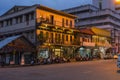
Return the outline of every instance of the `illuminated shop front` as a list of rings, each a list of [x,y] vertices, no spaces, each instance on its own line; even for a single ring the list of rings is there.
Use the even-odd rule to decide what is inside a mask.
[[[92,30],[96,35],[92,36],[92,41],[95,42],[96,46],[96,48],[95,52],[98,52],[98,56],[99,54],[100,58],[105,58],[103,57],[110,55],[108,54],[112,54],[112,52],[107,53],[106,51],[108,51],[106,50],[112,47],[111,44],[111,40],[110,36],[111,36],[109,31],[98,28],[94,27],[91,28]]]
[[[79,50],[79,54],[82,58],[86,57],[86,52],[84,47],[80,47]]]
[[[49,50],[46,48],[42,48],[38,50],[38,58],[48,58],[49,56]]]
[[[44,58],[48,59],[46,58],[57,56],[62,57],[63,55],[63,51],[61,47],[58,46],[54,47],[56,46],[46,47],[48,46],[44,47],[41,46],[38,50],[38,58]]]
[[[67,57],[73,58],[75,55],[75,47],[71,46],[57,45],[51,45],[50,47],[44,46],[46,47],[41,46],[41,48],[40,46],[37,53],[38,53],[37,59],[38,58],[45,58],[48,59],[46,58],[58,57],[56,56],[61,57],[69,58]]]
[[[86,57],[90,59],[93,57],[93,50],[95,46],[95,44],[96,43],[92,42],[92,36],[95,35],[91,30],[92,29],[86,28],[82,29],[80,29],[80,35],[81,47],[79,49],[79,53],[81,57],[85,57],[86,59]]]
[[[77,45],[77,43],[80,47],[80,42],[74,41],[74,37],[72,29],[64,28],[65,29],[60,28],[59,27],[60,30],[57,29],[58,30],[54,30],[57,28],[56,27],[52,27],[51,29],[53,29],[50,31],[49,32],[50,28],[47,28],[47,27],[43,29],[42,25],[41,27],[37,29],[37,38],[38,44],[37,42],[38,47],[37,45],[38,54],[38,58],[47,58],[51,57],[50,58],[55,56],[64,57],[72,57],[73,59],[74,55],[74,51]],[[61,31],[60,31],[61,29],[63,30]]]
[[[110,32],[109,31],[94,27],[90,27],[92,28],[87,28],[79,30],[81,31],[80,40],[82,43],[81,45],[84,46],[80,48],[79,51],[79,52],[82,57],[86,57],[99,58],[105,58],[103,57],[110,55],[108,54],[112,54],[112,52],[107,53],[109,52],[106,51],[110,48],[111,48],[111,43]]]
[[[92,52],[93,49],[91,48],[85,47],[83,46],[79,48],[78,52],[78,56],[82,59],[90,60],[93,59],[93,55],[94,56]]]
[[[93,42],[83,42],[83,46],[85,46],[85,53],[87,57],[91,58],[95,55],[93,55],[94,51],[93,51],[95,47],[95,43]]]

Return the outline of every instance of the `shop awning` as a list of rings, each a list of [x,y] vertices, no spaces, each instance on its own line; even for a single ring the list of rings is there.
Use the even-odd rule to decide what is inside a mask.
[[[85,34],[94,35],[95,34],[90,28],[86,28],[84,29],[80,29],[80,32]]]
[[[91,29],[95,34],[99,36],[110,37],[111,35],[110,31],[99,28],[93,27]]]
[[[35,50],[35,46],[27,39],[23,36],[22,35],[18,35],[16,36],[12,36],[5,39],[1,41],[0,42],[0,52],[10,52],[15,50],[18,51],[34,51]]]
[[[22,36],[20,35],[16,36],[9,37],[1,41],[0,42],[0,49],[1,49],[8,44],[14,40]]]

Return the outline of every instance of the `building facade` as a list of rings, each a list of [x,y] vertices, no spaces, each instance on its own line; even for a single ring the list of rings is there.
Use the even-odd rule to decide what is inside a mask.
[[[119,2],[116,1],[118,0],[93,0],[92,3],[94,4],[89,5],[85,5],[76,7],[63,10],[65,12],[78,16],[78,19],[77,17],[75,24],[76,22],[76,27],[81,28],[94,26],[105,29],[109,30],[111,33],[112,40],[113,52],[114,54],[118,52],[119,52],[120,48],[120,35],[119,37],[120,29],[120,13],[119,15],[120,6]]]
[[[17,35],[22,34],[26,37],[33,43],[35,43],[35,28],[36,30],[35,26],[36,24],[35,13],[36,7],[34,4],[33,6],[29,7],[31,6],[27,7],[29,6],[15,6],[8,11],[2,15],[0,17],[0,35],[1,39],[0,37],[1,40],[7,37]]]
[[[110,33],[109,31],[94,27],[90,27],[92,28],[84,28],[80,29],[80,32],[78,36],[80,38],[81,46],[78,51],[78,55],[79,53],[82,57],[82,58],[84,57],[93,58],[91,59],[96,58],[101,58],[99,59],[103,58],[101,59],[106,58],[110,58],[112,57],[111,46],[111,40]]]
[[[37,22],[36,20],[37,24],[36,24],[37,26],[36,31],[37,35],[36,33],[37,39],[37,43],[38,57],[41,58],[39,57],[45,58],[58,56],[61,57],[69,57],[67,56],[73,57],[74,49],[74,48],[78,46],[76,45],[80,46],[80,42],[75,42],[74,35],[74,31],[76,31],[75,27],[74,26],[74,20],[76,17],[72,15],[64,13],[60,11],[54,10],[47,7],[43,7],[41,6],[36,9],[36,16]]]

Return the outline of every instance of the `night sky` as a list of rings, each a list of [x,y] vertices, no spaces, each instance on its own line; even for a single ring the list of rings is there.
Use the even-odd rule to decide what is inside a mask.
[[[68,8],[77,6],[87,4],[91,4],[91,0],[0,0],[0,15],[1,15],[12,7],[16,5],[27,5],[27,6],[35,4],[41,4],[45,6],[47,6],[51,8],[58,9],[59,10]]]

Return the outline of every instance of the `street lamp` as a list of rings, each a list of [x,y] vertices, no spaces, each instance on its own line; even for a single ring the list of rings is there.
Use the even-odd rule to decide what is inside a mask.
[[[75,55],[75,47],[73,45],[72,49],[73,47],[73,56],[72,56],[74,59]]]
[[[62,51],[63,47],[61,45],[60,54],[60,58],[62,55]]]
[[[116,5],[117,4],[120,4],[120,0],[115,0]]]
[[[48,52],[51,58],[51,52],[50,48],[51,44],[49,42],[48,45]]]
[[[120,0],[116,0],[116,2],[120,2]]]

